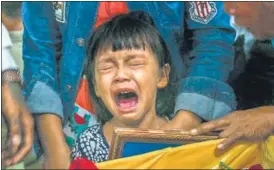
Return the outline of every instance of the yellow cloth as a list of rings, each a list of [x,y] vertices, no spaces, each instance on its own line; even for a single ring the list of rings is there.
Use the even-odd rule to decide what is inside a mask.
[[[219,142],[224,139],[213,140],[197,143],[187,145],[174,148],[167,148],[162,150],[156,151],[141,155],[113,160],[100,163],[95,165],[100,169],[180,169],[184,168],[191,169],[202,169],[200,168],[209,169],[225,169],[219,164],[222,162],[232,169],[236,169],[249,168],[254,165],[260,164],[265,168],[274,168],[274,136],[271,136],[265,141],[261,143],[251,143],[247,142],[243,143],[238,143],[223,153],[216,153],[216,147]]]

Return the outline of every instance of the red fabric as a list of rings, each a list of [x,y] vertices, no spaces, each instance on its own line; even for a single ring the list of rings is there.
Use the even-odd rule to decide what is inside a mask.
[[[98,14],[96,22],[94,26],[94,28],[96,28],[113,17],[119,14],[129,13],[128,12],[128,8],[126,4],[126,2],[100,2],[98,10]]]
[[[71,162],[69,169],[70,170],[88,169],[96,170],[98,169],[94,163],[85,158],[76,158],[75,160]]]
[[[88,83],[86,79],[82,78],[80,84],[78,92],[76,99],[76,103],[80,106],[85,109],[89,112],[94,114],[94,110],[91,103],[91,99],[88,92]]]
[[[76,113],[74,115],[74,119],[76,123],[82,125],[86,123],[86,120],[84,118],[80,116]]]
[[[263,167],[259,164],[255,165],[253,165],[253,166],[248,169],[250,170],[263,170]]]

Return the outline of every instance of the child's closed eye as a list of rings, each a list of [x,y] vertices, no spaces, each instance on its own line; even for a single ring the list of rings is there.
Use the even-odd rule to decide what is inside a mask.
[[[132,60],[128,62],[128,65],[134,67],[139,67],[145,65],[146,62],[143,60],[139,60],[135,59],[137,60]]]
[[[114,66],[114,64],[112,63],[103,63],[105,64],[100,64],[98,67],[99,71],[106,71],[111,70]]]

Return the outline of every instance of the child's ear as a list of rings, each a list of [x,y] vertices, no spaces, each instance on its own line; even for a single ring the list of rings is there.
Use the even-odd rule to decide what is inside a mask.
[[[165,88],[167,85],[169,80],[170,66],[169,64],[165,64],[162,68],[161,71],[158,84],[157,85],[158,88]]]

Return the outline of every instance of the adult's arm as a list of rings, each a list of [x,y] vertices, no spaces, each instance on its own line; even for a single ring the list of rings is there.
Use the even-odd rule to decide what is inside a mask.
[[[24,25],[23,46],[24,74],[24,78],[26,89],[25,91],[28,105],[30,110],[35,117],[39,136],[45,154],[46,168],[68,168],[70,159],[69,153],[69,149],[66,143],[62,129],[63,108],[58,87],[59,80],[57,79],[56,60],[56,45],[60,43],[58,27],[55,17],[52,2],[24,2],[22,6],[22,17]]]

